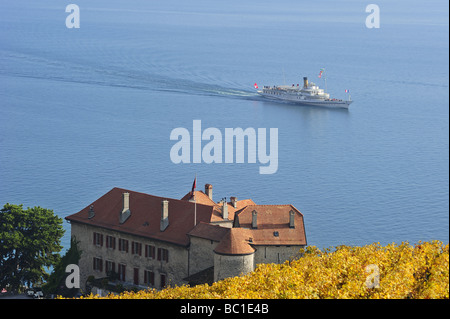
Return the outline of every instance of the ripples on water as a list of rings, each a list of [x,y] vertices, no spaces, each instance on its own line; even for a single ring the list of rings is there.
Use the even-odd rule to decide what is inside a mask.
[[[115,186],[167,197],[180,198],[189,191],[196,173],[199,187],[207,183],[213,184],[215,201],[223,197],[252,198],[258,204],[291,203],[304,213],[308,243],[321,247],[350,244],[382,243],[439,239],[448,242],[448,30],[439,23],[440,15],[432,18],[438,24],[389,24],[389,15],[382,29],[369,32],[360,21],[361,12],[352,2],[338,7],[330,1],[326,6],[337,10],[320,11],[314,4],[289,4],[289,9],[274,3],[267,6],[208,4],[195,1],[189,5],[161,4],[160,8],[148,8],[148,2],[138,2],[134,7],[119,1],[98,2],[95,7],[84,1],[77,3],[82,9],[82,23],[79,31],[64,28],[65,10],[49,0],[21,7],[13,3],[1,5],[0,88],[0,115],[3,121],[0,137],[0,201],[50,208],[63,217],[80,210]],[[279,128],[279,171],[266,177],[258,174],[259,164],[173,164],[169,159],[171,129],[184,127],[191,131],[193,119],[202,119],[202,128],[250,127]],[[253,84],[266,85],[298,83],[303,75],[323,86],[316,76],[320,67],[327,67],[328,89],[333,96],[345,99],[344,89],[350,89],[354,102],[349,111],[305,107],[263,100],[254,93]],[[68,245],[70,226],[65,222],[64,246]]]

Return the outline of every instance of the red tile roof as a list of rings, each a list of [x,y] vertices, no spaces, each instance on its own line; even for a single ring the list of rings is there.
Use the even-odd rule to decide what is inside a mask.
[[[253,253],[255,250],[252,246],[267,245],[307,245],[303,220],[303,216],[293,205],[249,205],[240,210],[236,211],[234,226],[222,239],[214,251],[217,253],[227,255],[244,255]],[[257,212],[256,216],[257,220],[257,228],[252,228],[252,214],[253,210]],[[290,228],[290,212],[294,210],[294,227]]]
[[[303,214],[292,205],[250,205],[236,212],[236,217],[234,221],[234,227],[238,227],[251,229],[253,238],[253,244],[258,245],[307,245],[303,218]],[[257,228],[252,230],[252,212],[257,211]],[[289,224],[290,220],[290,211],[294,211],[294,224],[295,228],[290,228]]]
[[[223,206],[222,202],[217,203],[210,199],[208,195],[207,195],[202,191],[195,191],[195,197],[198,204],[201,204],[214,206],[214,212],[210,222],[216,222],[223,221],[222,212],[222,206]],[[250,199],[246,199],[237,201],[236,209],[231,202],[227,202],[228,208],[228,220],[234,220],[234,215],[236,211],[245,207],[248,205],[255,205],[254,201]],[[190,192],[183,196],[182,200],[190,200],[194,198]]]
[[[207,195],[200,191],[195,192],[197,203],[196,207],[197,224],[194,228],[194,217],[195,203],[190,201],[190,192],[180,200],[155,196],[119,188],[114,188],[107,193],[77,213],[65,218],[73,223],[80,223],[168,242],[179,245],[189,246],[189,236],[193,236],[213,240],[220,241],[215,250],[218,254],[239,255],[251,254],[255,251],[252,245],[307,245],[302,213],[291,205],[257,205],[250,199],[238,201],[236,209],[232,204],[228,203],[229,220],[234,220],[233,228],[226,228],[208,223],[222,221],[222,204],[213,202]],[[161,211],[161,202],[168,199],[169,225],[164,231],[160,231]],[[119,216],[123,208],[123,193],[129,193],[129,207],[132,215],[123,223],[119,223]],[[252,211],[257,211],[257,229],[252,228]],[[290,227],[290,211],[294,211],[294,228]],[[94,217],[89,218],[89,212],[91,204],[95,213]]]
[[[252,231],[248,229],[238,228],[229,228],[228,232],[214,250],[216,253],[224,255],[246,255],[251,254],[255,252],[255,250],[249,243],[252,236]]]
[[[113,188],[113,189],[77,213],[76,213],[65,218],[71,222],[77,222],[135,235],[168,242],[175,244],[186,246],[189,244],[189,238],[187,234],[194,226],[194,203],[184,200],[165,198],[119,188]],[[197,203],[197,223],[202,222],[210,223],[213,212],[213,206],[204,205]],[[123,208],[123,193],[129,192],[129,204],[131,215],[123,224],[119,224],[119,215]],[[162,200],[169,200],[168,211],[169,226],[164,231],[160,231],[161,209],[161,204]],[[95,216],[89,220],[88,216],[89,208],[92,204]]]
[[[211,240],[216,241],[220,241],[227,233],[229,229],[218,225],[214,225],[202,222],[201,222],[187,234],[190,236],[192,236]]]
[[[194,191],[195,195],[195,199],[198,204],[211,205],[217,205],[214,201],[210,199],[208,195],[201,191]],[[181,200],[193,200],[194,197],[192,196],[191,192],[187,193]]]

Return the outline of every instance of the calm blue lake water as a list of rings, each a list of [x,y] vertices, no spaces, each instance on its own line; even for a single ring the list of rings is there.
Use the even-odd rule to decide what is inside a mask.
[[[61,217],[77,212],[115,186],[167,197],[180,198],[189,191],[196,173],[200,190],[206,182],[213,184],[215,201],[225,197],[251,198],[258,204],[292,204],[304,214],[308,243],[322,248],[344,244],[352,245],[427,240],[449,241],[449,13],[447,1],[376,1],[380,8],[380,29],[370,29],[365,26],[367,4],[360,1],[188,1],[164,1],[74,0],[80,9],[80,29],[66,29],[66,3],[54,0],[1,2],[0,7],[0,204],[11,203],[51,208]],[[224,132],[225,128],[278,128],[278,171],[271,175],[259,175],[259,163],[173,164],[169,154],[175,142],[168,139],[173,128],[184,127],[191,132],[194,119],[202,120],[202,128],[215,127]],[[323,81],[317,77],[320,68],[326,68],[328,92],[336,98],[348,98],[344,90],[348,88],[354,101],[349,111],[296,106],[266,101],[256,96],[253,84],[265,85],[301,83],[303,75],[323,87]],[[68,248],[71,226],[64,221],[66,232],[62,243]]]

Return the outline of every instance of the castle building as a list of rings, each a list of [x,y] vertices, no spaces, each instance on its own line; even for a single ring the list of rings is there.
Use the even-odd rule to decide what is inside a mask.
[[[217,202],[213,201],[211,184],[205,184],[205,191],[190,192],[180,199],[165,198],[119,188],[114,188],[80,211],[65,218],[71,225],[71,236],[75,238],[82,253],[79,261],[81,289],[85,289],[88,277],[104,278],[114,273],[120,282],[140,288],[150,287],[160,289],[168,285],[210,283],[229,277],[241,275],[253,271],[258,263],[282,263],[297,255],[300,249],[307,245],[302,213],[291,205],[257,205],[251,199],[239,200],[235,197]]]

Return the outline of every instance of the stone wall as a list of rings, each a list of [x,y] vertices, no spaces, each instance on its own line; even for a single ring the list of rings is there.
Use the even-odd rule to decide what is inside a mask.
[[[134,283],[135,275],[135,268],[138,268],[138,285],[144,287],[150,286],[144,282],[144,270],[154,272],[154,284],[149,287],[161,288],[161,274],[165,275],[166,285],[181,285],[187,283],[182,279],[188,277],[188,251],[186,247],[175,245],[169,243],[109,230],[78,223],[72,222],[71,229],[72,236],[76,238],[79,242],[79,247],[81,251],[81,257],[79,262],[80,272],[80,280],[81,288],[85,289],[86,281],[90,275],[99,278],[106,277],[106,261],[110,261],[115,263],[115,272],[118,272],[118,264],[125,264],[125,283]],[[159,247],[168,251],[168,261],[161,260],[157,260],[157,255],[153,258],[145,257],[145,245],[151,245],[155,247],[156,255]],[[119,239],[124,239],[128,240],[128,252],[119,250]],[[106,236],[110,236],[115,237],[115,248],[106,248]],[[94,232],[99,233],[103,235],[103,241],[102,245],[94,245]],[[133,253],[131,245],[133,241],[141,244],[141,254]],[[102,270],[94,270],[94,258],[99,258],[102,262]]]
[[[214,281],[218,281],[230,277],[238,276],[242,274],[246,274],[254,270],[254,254],[242,255],[223,255],[215,253],[214,260]]]
[[[265,246],[254,246],[255,250],[255,265],[262,263],[274,263],[278,264],[283,263],[288,260],[290,260],[294,257],[298,256],[300,250],[303,246],[291,245],[293,246],[280,246],[269,245]]]
[[[197,237],[190,236],[189,268],[189,275],[192,275],[201,271],[207,268],[214,266],[214,250],[219,242]]]
[[[79,263],[81,288],[85,291],[87,277],[101,278],[106,277],[106,261],[115,262],[115,272],[118,272],[118,264],[126,265],[125,278],[125,283],[133,284],[135,277],[135,268],[138,268],[138,286],[144,287],[161,288],[161,275],[165,275],[166,285],[180,285],[188,283],[184,279],[207,268],[214,266],[214,281],[247,273],[253,271],[256,265],[262,263],[282,263],[294,257],[299,256],[299,251],[302,246],[253,246],[256,250],[253,254],[232,256],[216,254],[214,250],[219,242],[192,236],[190,238],[190,246],[186,247],[110,230],[79,223],[72,222],[71,228],[72,236],[78,239],[81,256]],[[145,245],[155,246],[156,255],[159,248],[166,249],[168,253],[168,262],[161,260],[157,260],[157,255],[153,258],[145,256]],[[151,271],[154,275],[154,284],[150,285],[144,282],[144,271]],[[119,250],[119,238],[128,240],[128,252]],[[103,234],[103,244],[99,245],[94,245],[94,233]],[[141,244],[141,254],[133,253],[131,247],[133,241]],[[107,236],[115,237],[115,248],[107,248]],[[94,258],[100,259],[102,263],[102,270],[94,270]]]

